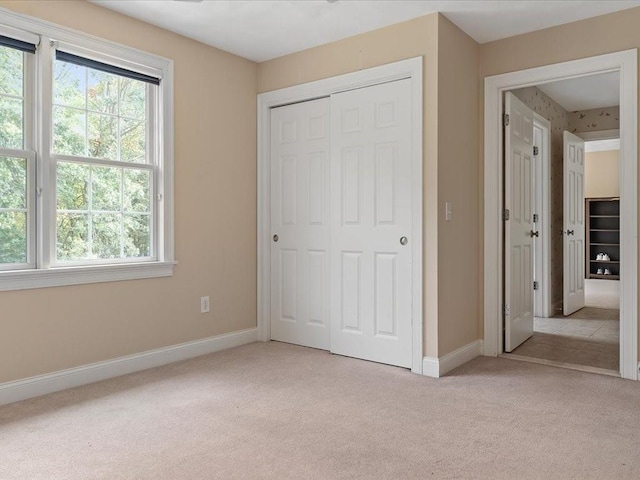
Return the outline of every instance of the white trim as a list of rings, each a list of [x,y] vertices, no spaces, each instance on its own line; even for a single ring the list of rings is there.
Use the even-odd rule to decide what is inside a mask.
[[[108,379],[192,358],[251,343],[257,341],[257,329],[253,328],[236,332],[183,343],[104,361],[11,382],[0,384],[0,405],[6,404]]]
[[[61,267],[39,270],[35,269],[29,270],[13,270],[0,273],[0,291],[7,291],[71,285],[154,278],[172,276],[176,262],[148,262],[146,263],[98,265],[86,266]]]
[[[607,130],[584,132],[576,132],[576,135],[587,141],[605,140],[612,139],[620,139],[620,129],[610,129],[612,130]]]
[[[423,375],[435,378],[440,378],[456,368],[483,354],[483,340],[476,340],[440,358],[430,357],[424,357],[423,362]]]
[[[257,162],[258,178],[257,187],[258,269],[257,282],[258,322],[259,340],[266,341],[270,339],[270,215],[270,109],[282,105],[325,97],[336,93],[407,78],[412,79],[412,151],[413,195],[412,201],[413,219],[412,245],[413,249],[413,310],[412,372],[422,373],[423,338],[422,280],[422,223],[423,219],[422,180],[422,170],[423,158],[422,141],[423,129],[422,56],[406,60],[265,93],[258,94],[258,157]]]
[[[551,126],[550,122],[534,111],[534,128],[539,128],[542,132],[542,142],[539,154],[539,158],[536,162],[536,182],[535,186],[536,198],[536,210],[540,205],[539,216],[539,228],[541,235],[540,242],[535,242],[535,256],[541,256],[541,272],[538,272],[538,266],[535,273],[539,273],[540,291],[540,305],[536,304],[533,315],[548,318],[552,313],[551,298],[551,285],[550,242],[553,234],[550,227],[550,200],[549,196],[550,176],[550,152]]]
[[[37,187],[43,192],[37,199],[37,268],[32,270],[0,272],[0,291],[112,281],[159,277],[172,275],[175,263],[174,230],[174,181],[173,60],[162,57],[21,14],[0,7],[0,32],[6,26],[12,31],[34,36],[41,40],[36,55],[35,74],[37,86],[32,103],[38,116],[32,121],[37,153]],[[80,268],[72,267],[50,268],[53,263],[55,216],[55,170],[50,156],[51,147],[52,115],[51,80],[53,49],[50,41],[66,43],[66,49],[136,71],[162,78],[156,94],[160,102],[152,102],[155,106],[154,119],[157,126],[157,137],[161,137],[164,143],[160,149],[158,145],[150,145],[157,153],[155,183],[151,188],[153,194],[152,237],[156,238],[153,255],[159,261],[143,263],[141,259],[103,266],[91,265]]]
[[[589,153],[596,152],[605,151],[620,150],[620,138],[612,138],[614,139],[592,140],[585,140],[585,153]]]
[[[0,8],[0,28],[5,25],[14,31],[22,31],[24,35],[30,35],[40,38],[44,36],[73,45],[81,45],[86,51],[94,51],[102,57],[108,56],[116,60],[121,59],[134,70],[133,64],[137,64],[141,68],[140,73],[155,71],[163,75],[166,73],[167,63],[172,61],[166,58],[114,42],[67,27],[60,26],[50,22],[15,12],[5,8]]]
[[[621,271],[620,364],[622,378],[638,380],[637,334],[638,330],[637,315],[637,235],[637,50],[625,51],[498,75],[485,78],[484,101],[484,197],[484,335],[485,355],[495,356],[503,352],[501,337],[503,318],[502,312],[502,250],[502,193],[503,175],[501,166],[502,150],[502,133],[501,122],[503,93],[508,90],[547,83],[553,81],[615,71],[619,71],[621,86],[620,110],[621,166],[620,170],[621,188],[621,262],[627,267]]]

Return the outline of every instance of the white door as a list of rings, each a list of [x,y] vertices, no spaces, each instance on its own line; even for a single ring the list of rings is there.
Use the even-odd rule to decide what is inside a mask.
[[[564,147],[563,164],[563,224],[564,228],[563,235],[563,311],[564,315],[569,315],[585,306],[585,298],[584,285],[585,273],[584,269],[585,261],[584,168],[584,140],[566,130],[563,134]]]
[[[412,279],[411,133],[411,96],[410,79],[393,82],[337,94],[331,97],[331,349],[334,353],[410,368],[412,356]]]
[[[329,162],[330,145],[329,110],[330,100],[326,98],[272,109],[271,116],[271,339],[317,348],[330,349],[329,297]]]
[[[509,213],[505,223],[505,318],[505,351],[510,352],[530,337],[533,333],[533,277],[534,273],[533,240],[535,233],[533,219],[534,192],[533,137],[533,112],[511,93],[507,92],[505,96],[505,112],[509,121],[505,123],[505,208]]]

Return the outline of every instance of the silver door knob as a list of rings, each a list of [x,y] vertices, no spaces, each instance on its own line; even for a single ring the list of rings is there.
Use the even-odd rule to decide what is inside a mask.
[[[278,242],[279,238],[280,237],[276,234],[274,235],[273,236],[273,240],[274,242]]]
[[[574,230],[567,230],[567,235],[574,235]]]
[[[400,243],[403,247],[404,246],[408,244],[408,238],[405,236],[404,236],[400,238]]]

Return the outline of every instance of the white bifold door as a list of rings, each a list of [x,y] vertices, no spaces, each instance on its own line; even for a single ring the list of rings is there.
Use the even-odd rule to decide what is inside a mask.
[[[563,315],[570,315],[585,306],[585,216],[584,207],[585,203],[584,190],[584,140],[568,131],[564,131],[563,136],[564,149],[563,162],[563,299]]]
[[[331,350],[333,353],[411,368],[412,352],[412,264],[411,91],[409,79],[335,94],[329,98],[272,109],[271,122],[271,214],[272,218],[271,281],[271,339]]]
[[[534,114],[528,107],[508,91],[505,95],[505,120],[505,155],[505,256],[504,260],[505,270],[505,351],[510,352],[533,335],[533,321],[534,239],[538,234],[534,229],[533,215],[534,197],[533,130]]]

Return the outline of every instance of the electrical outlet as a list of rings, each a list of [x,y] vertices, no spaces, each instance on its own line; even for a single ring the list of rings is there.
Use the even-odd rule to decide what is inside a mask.
[[[209,296],[204,296],[202,297],[201,298],[201,313],[209,313],[210,311],[210,301]]]

